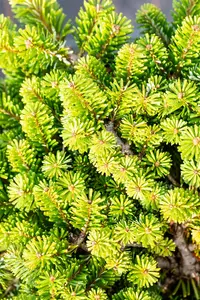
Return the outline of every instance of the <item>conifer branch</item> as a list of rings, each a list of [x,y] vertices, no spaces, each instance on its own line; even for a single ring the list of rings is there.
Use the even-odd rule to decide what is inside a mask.
[[[189,249],[184,236],[184,229],[182,225],[175,225],[175,228],[174,241],[181,255],[182,260],[182,264],[180,266],[181,273],[184,275],[189,276],[192,278],[198,277],[200,276],[199,271],[200,273],[200,264],[198,260],[197,260]]]
[[[47,31],[49,31],[50,34],[53,34],[52,28],[51,28],[50,24],[48,24],[44,17],[43,13],[42,12],[42,8],[38,6],[39,7],[34,7],[34,9],[37,13],[39,19],[43,25],[45,29],[46,27]]]
[[[109,121],[105,126],[106,130],[113,133],[117,141],[117,144],[121,147],[122,151],[123,154],[128,155],[132,155],[134,154],[132,150],[131,151],[131,146],[126,142],[125,142],[120,138],[115,129],[114,123],[113,121]]]
[[[93,299],[161,299],[164,292],[166,298],[183,298],[200,299],[200,233],[199,211],[200,165],[199,86],[200,20],[200,4],[192,0],[174,0],[174,21],[169,25],[165,16],[155,5],[145,4],[138,12],[136,18],[144,35],[131,43],[127,43],[132,30],[131,22],[121,13],[117,13],[111,0],[84,0],[84,7],[80,9],[73,31],[56,0],[12,0],[10,2],[17,19],[23,24],[20,29],[5,17],[0,14],[0,65],[5,75],[0,88],[0,218],[2,222],[0,226],[1,253],[0,268],[0,297],[23,299],[38,297],[42,299],[71,299],[75,297]],[[65,36],[73,32],[80,51],[73,55],[70,47],[65,46]]]
[[[1,112],[6,115],[7,115],[12,118],[19,122],[20,121],[20,117],[19,117],[16,115],[5,109],[1,108],[0,107],[0,112]]]
[[[180,278],[184,278],[184,276],[191,278],[199,278],[200,276],[200,264],[199,260],[195,257],[190,248],[190,246],[186,241],[184,234],[184,227],[181,225],[175,224],[173,230],[174,228],[174,241],[181,256],[181,263],[178,263],[175,255],[164,258],[165,257],[159,257],[157,258],[158,266],[162,269],[170,270],[171,272]]]
[[[180,184],[175,180],[171,174],[170,173],[167,177],[172,184],[177,187],[180,187]]]
[[[3,298],[7,297],[8,295],[12,293],[12,291],[15,291],[16,289],[16,287],[19,283],[19,279],[17,278],[13,278],[13,280],[12,280],[2,296],[3,296]]]

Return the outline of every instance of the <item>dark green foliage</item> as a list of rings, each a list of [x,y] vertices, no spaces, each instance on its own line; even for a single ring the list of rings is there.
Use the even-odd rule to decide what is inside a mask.
[[[31,300],[42,299],[123,300],[200,299],[200,233],[200,86],[200,1],[188,0],[174,1],[173,21],[170,25],[161,11],[153,4],[144,4],[137,13],[136,19],[142,31],[138,40],[128,43],[133,29],[130,20],[116,11],[111,0],[87,0],[80,10],[74,27],[67,21],[56,0],[9,0],[13,10],[21,25],[19,29],[6,16],[0,15],[0,63],[4,76],[0,83],[0,293],[1,299]],[[66,44],[66,38],[72,32],[78,47],[78,53],[74,53]]]

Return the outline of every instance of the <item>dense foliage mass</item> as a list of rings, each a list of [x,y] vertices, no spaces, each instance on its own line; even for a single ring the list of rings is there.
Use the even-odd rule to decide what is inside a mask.
[[[0,178],[0,294],[2,299],[31,300],[35,299],[120,300],[200,299],[200,196],[200,0],[174,0],[173,21],[169,24],[161,11],[153,4],[144,4],[137,13],[136,20],[141,29],[141,37],[133,41],[129,41],[133,28],[130,20],[116,11],[111,0],[88,0],[80,10],[74,27],[66,18],[56,0],[9,0],[16,18],[20,23],[19,29],[8,17],[0,15],[0,65],[6,77],[0,82]],[[73,34],[79,50],[74,52],[66,44],[66,36]]]

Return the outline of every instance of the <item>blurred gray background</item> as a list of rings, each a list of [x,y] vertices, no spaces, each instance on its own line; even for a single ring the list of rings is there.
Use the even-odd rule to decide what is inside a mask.
[[[134,33],[134,37],[136,37],[137,36],[139,32],[136,27],[134,22],[135,18],[135,14],[142,4],[147,3],[152,3],[156,5],[161,8],[161,9],[166,15],[169,21],[170,19],[171,21],[170,12],[172,8],[172,0],[148,0],[150,1],[142,0],[113,0],[113,2],[116,6],[117,11],[122,13],[126,16],[132,20],[132,24],[133,24],[135,28]],[[65,13],[68,17],[74,21],[75,18],[81,5],[83,4],[83,0],[58,0]],[[9,1],[7,0],[0,0],[0,14],[3,13],[7,16],[11,16],[12,18],[12,14],[10,8]]]

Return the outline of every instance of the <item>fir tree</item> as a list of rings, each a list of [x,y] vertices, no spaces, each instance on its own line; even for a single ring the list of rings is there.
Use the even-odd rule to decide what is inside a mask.
[[[75,25],[68,21],[56,0],[9,0],[16,18],[20,24],[18,28],[8,17],[0,15],[0,66],[5,76],[0,82],[0,282],[0,295],[2,299],[31,300],[37,299],[98,300],[110,299],[121,300],[200,299],[200,117],[200,0],[173,0],[173,21],[169,24],[163,13],[153,4],[144,4],[137,13],[136,20],[141,30],[141,36],[134,41],[130,39],[133,28],[131,22],[121,13],[117,13],[111,0],[87,0],[79,11]],[[67,41],[68,34],[73,34],[79,50],[74,54]]]

